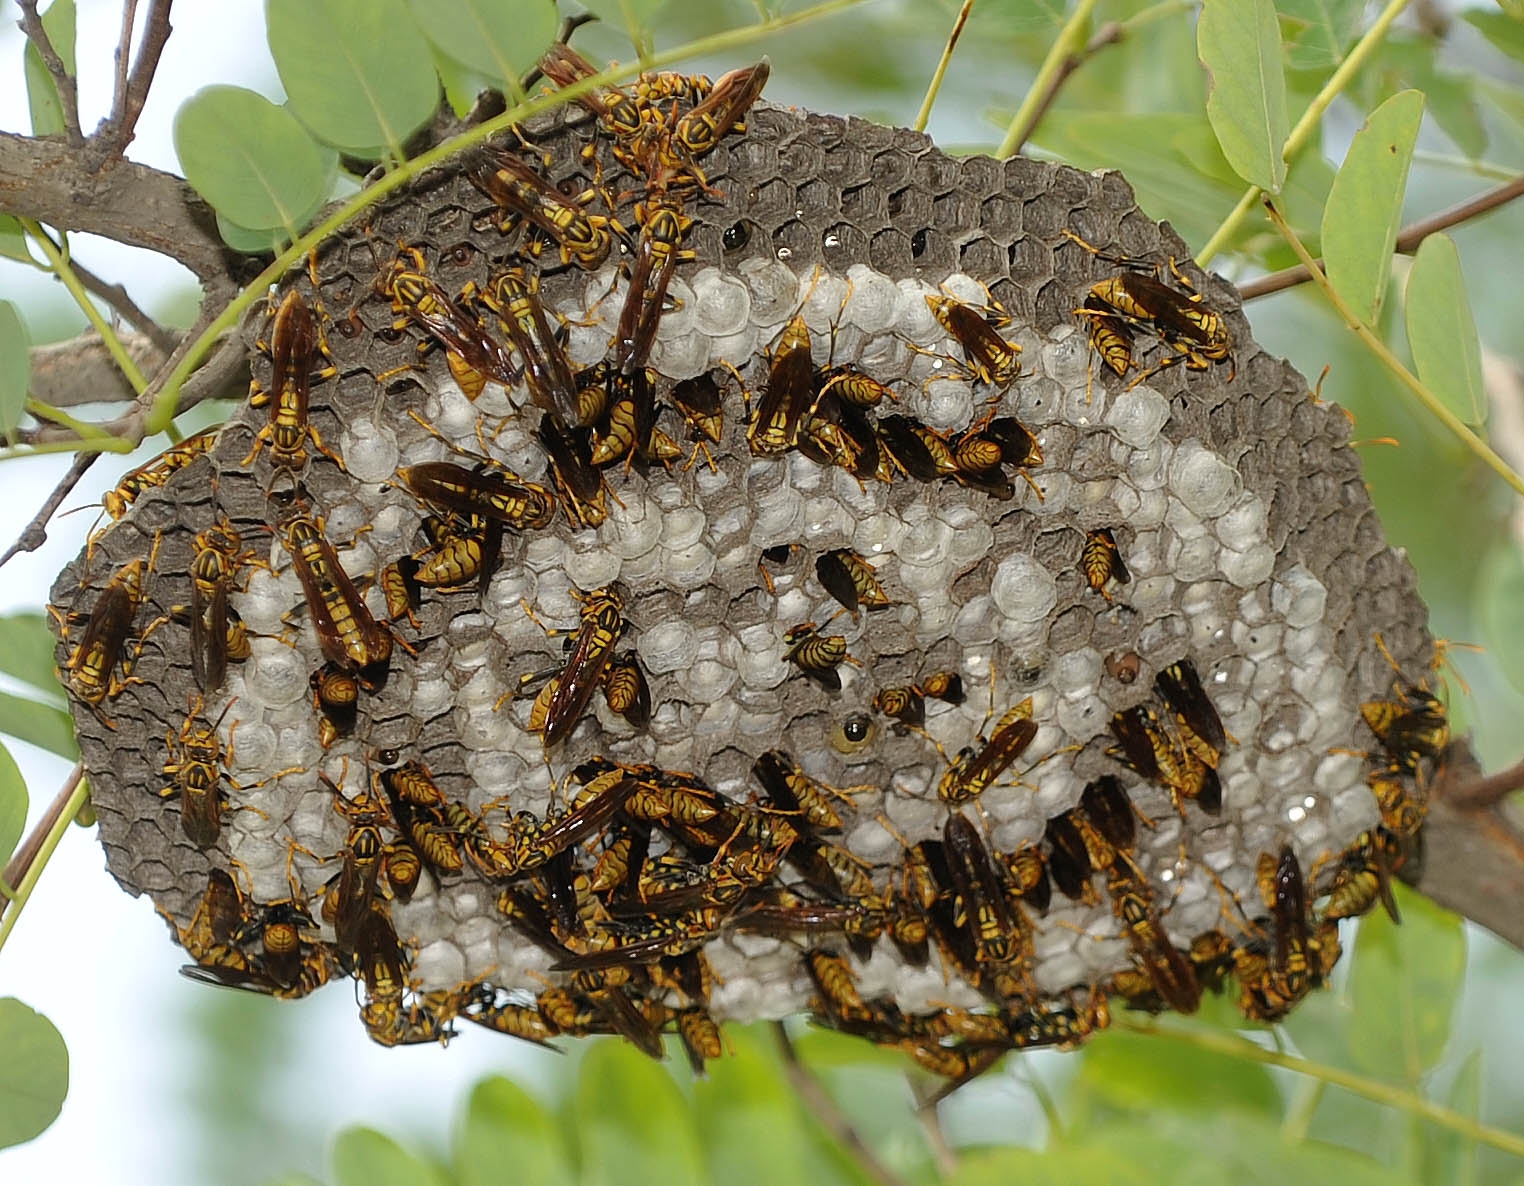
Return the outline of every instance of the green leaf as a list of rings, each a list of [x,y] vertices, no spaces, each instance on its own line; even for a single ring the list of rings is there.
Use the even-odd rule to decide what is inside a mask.
[[[1287,57],[1288,65],[1294,69],[1315,69],[1332,67],[1342,60],[1346,48],[1357,35],[1364,6],[1362,0],[1279,0],[1277,7],[1288,34]]]
[[[446,1178],[432,1165],[414,1156],[386,1135],[367,1127],[354,1127],[342,1131],[336,1139],[332,1157],[333,1170],[336,1186],[446,1186]]]
[[[1226,158],[1240,177],[1271,193],[1279,193],[1287,168],[1281,155],[1289,132],[1282,47],[1273,0],[1206,0],[1202,7],[1197,32],[1199,57],[1208,74],[1207,114]]]
[[[1474,426],[1484,422],[1486,411],[1479,340],[1457,249],[1447,234],[1432,234],[1421,242],[1407,280],[1405,305],[1407,336],[1419,378],[1461,421]]]
[[[1524,23],[1515,16],[1510,16],[1503,13],[1472,9],[1461,14],[1461,18],[1471,24],[1499,50],[1519,61],[1524,61]]]
[[[30,370],[30,335],[16,305],[8,300],[0,300],[0,433],[8,439],[14,439],[15,430],[23,413],[29,390]]]
[[[285,228],[293,238],[300,231],[300,222],[324,198],[337,155],[320,146],[293,115],[255,92],[239,87],[220,85],[202,88],[183,103],[175,116],[173,133],[176,152],[187,180],[217,211],[236,224],[255,230]]]
[[[511,1080],[496,1075],[477,1082],[471,1094],[463,1125],[455,1146],[455,1170],[460,1186],[492,1186],[503,1181],[503,1166],[512,1165],[516,1179],[539,1186],[571,1186],[576,1180],[558,1125],[540,1103]]]
[[[1071,1186],[1155,1186],[1159,1180],[1152,1169],[1142,1166],[1131,1151],[1113,1147],[1097,1147],[1091,1144],[1092,1134],[1087,1133],[1085,1142],[1058,1144],[1045,1151],[1011,1148],[975,1151],[960,1156],[955,1173],[945,1180],[945,1186]]]
[[[508,5],[499,0],[411,0],[412,10],[431,42],[451,58],[497,83],[516,82],[537,61],[555,38],[560,20],[553,0],[518,0]]]
[[[691,1110],[664,1067],[625,1043],[610,1040],[595,1043],[583,1056],[576,1092],[576,1114],[582,1141],[582,1180],[585,1186],[679,1186],[708,1181]]]
[[[24,67],[33,134],[37,136],[55,135],[63,131],[62,105],[56,85],[34,46],[28,40],[24,54]],[[76,13],[74,0],[54,0],[42,17],[42,25],[67,74],[72,77],[76,75],[75,45],[76,37]]]
[[[12,854],[24,831],[28,808],[28,797],[25,781],[8,749],[0,743],[0,865],[4,864]]]
[[[433,47],[433,61],[445,93],[446,99],[457,118],[462,118],[470,111],[478,94],[493,85],[486,77],[460,63],[446,54],[437,45]]]
[[[1282,1107],[1280,1094],[1267,1068],[1258,1063],[1139,1033],[1114,1030],[1097,1035],[1085,1048],[1078,1083],[1093,1095],[1124,1109],[1144,1112],[1165,1111],[1219,1116],[1229,1111],[1242,1111],[1280,1118]],[[1202,1091],[1202,1084],[1211,1084],[1211,1091]]]
[[[0,617],[0,672],[16,678],[61,700],[58,678],[54,669],[54,644],[46,616],[42,613],[20,612]]]
[[[0,1149],[26,1142],[43,1132],[58,1116],[67,1093],[69,1069],[67,1048],[61,1035],[48,1019],[15,998],[0,998],[0,1065]]]
[[[1349,990],[1353,1011],[1348,1037],[1353,1058],[1366,1071],[1412,1084],[1440,1060],[1449,1037],[1452,1014],[1463,984],[1466,942],[1460,918],[1399,885],[1394,885],[1403,921],[1399,928],[1382,912],[1374,912],[1362,921],[1357,934]]]
[[[1368,325],[1375,323],[1386,289],[1412,154],[1423,112],[1424,96],[1410,89],[1394,95],[1372,112],[1364,126],[1357,132],[1331,189],[1322,224],[1322,243],[1328,279],[1357,316]]]
[[[638,43],[649,36],[654,18],[667,4],[669,0],[588,0],[582,5],[612,27],[623,29],[632,42]],[[1023,0],[1024,7],[1033,7],[1030,0]]]
[[[423,35],[403,0],[266,0],[267,37],[291,110],[322,140],[344,151],[360,151],[383,145],[400,157],[403,141],[432,117],[439,99],[439,84],[428,55],[421,51]]]
[[[277,229],[254,230],[231,221],[218,212],[216,219],[218,230],[225,243],[236,252],[252,255],[277,253],[290,241],[284,231]]]
[[[28,263],[33,261],[27,245],[25,235],[17,218],[10,215],[0,215],[0,256]]]
[[[72,718],[66,710],[0,691],[0,732],[16,737],[45,749],[70,761],[76,760],[79,755]]]
[[[1479,1144],[1476,1139],[1451,1129],[1429,1129],[1423,1149],[1424,1180],[1454,1186],[1472,1186],[1477,1180],[1477,1159]],[[1483,1051],[1475,1048],[1462,1061],[1445,1102],[1456,1112],[1473,1120],[1480,1118],[1483,1073]]]
[[[850,1180],[841,1178],[835,1163],[820,1154],[795,1094],[788,1088],[779,1065],[764,1042],[765,1030],[730,1025],[725,1032],[733,1049],[727,1056],[708,1063],[708,1078],[695,1083],[694,1100],[698,1129],[707,1151],[710,1172],[715,1182],[780,1182],[797,1181],[824,1184]]]

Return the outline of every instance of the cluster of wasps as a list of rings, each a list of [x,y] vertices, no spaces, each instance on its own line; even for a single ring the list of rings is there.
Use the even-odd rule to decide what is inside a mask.
[[[306,856],[338,867],[315,902],[300,892],[263,904],[241,889],[237,861],[213,869],[188,924],[174,927],[198,980],[298,998],[341,975],[357,979],[366,1032],[385,1046],[448,1040],[460,1019],[540,1044],[560,1035],[614,1033],[661,1058],[664,1032],[676,1032],[696,1070],[723,1051],[705,945],[730,933],[766,935],[796,946],[817,1021],[908,1053],[919,1065],[961,1083],[1011,1048],[1076,1045],[1109,1021],[1109,999],[1188,1012],[1232,974],[1246,1016],[1275,1021],[1324,978],[1338,953],[1337,922],[1390,899],[1389,878],[1415,859],[1423,804],[1406,790],[1446,741],[1443,707],[1423,689],[1404,685],[1397,699],[1363,706],[1383,752],[1369,775],[1383,823],[1305,879],[1290,847],[1259,857],[1263,912],[1237,904],[1236,936],[1213,930],[1180,950],[1136,854],[1138,815],[1119,774],[1092,780],[1077,806],[1048,821],[1041,842],[1002,853],[969,813],[1030,747],[1038,731],[1030,699],[1008,709],[945,760],[936,793],[948,812],[940,837],[908,843],[887,880],[839,843],[851,792],[812,779],[787,751],[768,750],[752,764],[753,794],[739,802],[692,773],[592,757],[572,769],[566,806],[542,817],[493,803],[474,811],[416,758],[372,750],[357,786],[319,776],[348,832],[339,852]],[[489,145],[466,168],[505,236],[523,233],[488,280],[452,294],[430,276],[423,251],[404,245],[377,271],[372,294],[424,351],[441,349],[460,390],[475,400],[490,382],[527,390],[549,467],[537,482],[482,453],[399,468],[394,480],[424,511],[421,546],[377,573],[387,615],[372,615],[300,481],[310,464],[345,465],[309,418],[310,391],[337,374],[326,340],[328,314],[293,287],[272,307],[262,348],[270,370],[250,402],[269,411],[242,464],[269,471],[270,523],[300,582],[323,659],[310,681],[324,747],[356,731],[362,695],[379,692],[424,592],[485,591],[509,536],[547,529],[560,509],[576,530],[604,522],[612,467],[672,466],[688,451],[660,429],[658,392],[678,410],[698,456],[723,442],[725,389],[739,384],[750,455],[775,460],[794,450],[867,481],[951,482],[1006,500],[1043,456],[1034,434],[992,406],[1020,374],[1020,348],[999,332],[1010,320],[1000,307],[929,294],[928,308],[962,353],[938,369],[994,392],[990,412],[959,434],[940,433],[906,413],[876,414],[893,389],[851,366],[817,363],[803,314],[793,314],[768,352],[755,396],[733,369],[670,384],[648,365],[690,220],[684,205],[712,192],[701,160],[744,119],[767,79],[766,61],[717,80],[663,73],[581,95],[618,161],[644,188],[628,230],[600,176],[577,195],[555,188],[518,152]],[[102,716],[127,685],[147,639],[170,620],[189,620],[196,687],[182,727],[167,734],[161,797],[178,800],[184,835],[201,850],[216,850],[226,810],[235,721],[224,753],[219,731],[235,704],[207,712],[250,643],[228,600],[260,558],[224,519],[196,535],[184,595],[159,617],[146,613],[158,547],[118,569],[84,617],[59,613],[68,689]],[[410,899],[426,873],[440,883],[485,881],[505,922],[550,956],[559,978],[534,997],[481,978],[449,988],[416,988],[390,905]],[[1229,332],[1184,279],[1075,241],[1122,272],[1091,287],[1079,311],[1102,362],[1120,376],[1231,360]],[[1222,809],[1217,769],[1230,738],[1189,659],[1158,672],[1152,698],[1111,719],[1118,768],[1167,791],[1179,812]],[[634,653],[617,650],[629,627],[618,589],[585,592],[560,665],[526,676],[515,696],[538,684],[528,722],[548,753],[566,742],[598,692],[637,729],[651,718],[651,694]],[[1109,901],[1133,967],[1053,1000],[1036,988],[1033,914],[1048,911],[1055,890],[1075,903]],[[609,359],[581,370],[570,364],[555,316],[540,302],[536,266],[599,269],[619,249],[625,290]],[[882,937],[917,967],[937,956],[985,997],[985,1007],[906,1013],[890,997],[863,998],[845,952],[865,962]],[[943,670],[876,692],[871,706],[897,733],[924,732],[928,702],[962,703],[962,678]],[[819,584],[852,615],[891,604],[866,558],[841,547],[815,557]],[[784,635],[785,659],[828,691],[840,690],[846,638],[802,622]],[[182,443],[127,477],[105,502],[113,522],[214,444],[212,431]],[[1100,598],[1131,579],[1111,528],[1087,533],[1077,568]],[[561,87],[586,80],[595,70],[566,46],[553,47],[540,68]],[[868,716],[842,721],[838,749],[870,743]],[[1136,337],[1148,334],[1166,351],[1150,370],[1135,360]],[[760,571],[789,562],[792,544],[762,553]]]

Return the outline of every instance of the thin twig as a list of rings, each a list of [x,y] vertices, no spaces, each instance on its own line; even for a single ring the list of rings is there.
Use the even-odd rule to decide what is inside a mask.
[[[1116,21],[1109,21],[1101,26],[1081,50],[1064,57],[1058,70],[1051,78],[1030,114],[1027,125],[1017,131],[1016,152],[1020,150],[1035,131],[1042,119],[1052,106],[1065,82],[1087,61],[1101,50],[1122,40],[1125,32],[1123,25]]]
[[[30,876],[35,883],[34,870],[39,857],[47,845],[48,839],[60,822],[84,777],[83,764],[77,761],[63,786],[30,833],[18,848],[0,875],[0,880],[16,891],[15,903],[24,904],[27,888],[24,884]],[[11,900],[0,901],[0,920],[4,918],[11,905]],[[11,926],[0,927],[0,944]]]
[[[818,1081],[800,1059],[783,1022],[773,1022],[772,1026],[789,1081],[810,1112],[837,1140],[866,1174],[881,1186],[908,1186],[902,1179],[882,1163],[856,1132]]]
[[[1300,239],[1278,211],[1273,201],[1267,198],[1264,202],[1270,221],[1310,272],[1311,277],[1337,311],[1345,323],[1376,356],[1413,394],[1434,417],[1519,494],[1524,495],[1524,480],[1484,441],[1447,408],[1429,389],[1400,362],[1376,333],[1356,315],[1329,282]]]
[[[913,125],[915,131],[924,132],[928,124],[932,108],[940,90],[948,65],[965,26],[975,0],[964,0],[948,37],[942,54]]]
[[[124,320],[144,333],[162,353],[169,354],[179,343],[180,335],[163,327],[138,306],[120,283],[109,283],[74,259],[69,261],[84,288],[102,299]]]
[[[77,454],[68,469],[37,513],[15,542],[0,558],[0,568],[19,553],[37,551],[47,540],[46,526],[61,504],[101,454],[97,452]],[[7,878],[7,884],[16,884]]]
[[[1062,70],[1066,60],[1080,48],[1080,37],[1098,0],[1078,0],[1076,7],[1054,41],[1027,94],[1012,119],[1004,138],[994,154],[998,158],[1006,158],[1017,152],[1036,124],[1036,120],[1054,79]]]
[[[1281,159],[1290,165],[1319,126],[1323,114],[1375,51],[1391,25],[1406,7],[1410,0],[1388,0],[1387,4],[1370,29],[1365,32],[1312,101],[1290,133],[1281,151]],[[1236,232],[1239,225],[1265,194],[1260,187],[1251,185],[1197,255],[1195,262],[1204,269]]]
[[[136,124],[145,102],[162,53],[171,31],[170,16],[171,0],[151,0],[140,44],[124,89],[119,92],[110,116],[97,130],[95,146],[99,159],[96,167],[121,154],[133,139]],[[124,38],[130,39],[130,35],[136,0],[127,0],[124,16]]]
[[[1443,784],[1443,789],[1437,786],[1434,793],[1441,794],[1450,805],[1462,810],[1472,810],[1491,807],[1512,793],[1524,788],[1524,759],[1503,771],[1455,786]]]
[[[957,1170],[957,1156],[947,1139],[940,1122],[939,1110],[935,1104],[924,1106],[918,1104],[915,1112],[927,1135],[933,1157],[942,1178],[950,1178]],[[908,1073],[905,1080],[914,1093],[914,1085],[910,1083]]]
[[[1399,232],[1393,248],[1397,254],[1411,254],[1430,235],[1460,224],[1500,207],[1524,195],[1524,176],[1516,176],[1504,184],[1414,223]],[[1245,301],[1284,290],[1309,281],[1311,276],[1307,268],[1299,264],[1259,278],[1240,287],[1239,292]]]
[[[19,24],[29,40],[37,50],[56,87],[60,101],[61,115],[68,138],[76,146],[84,143],[79,117],[77,92],[75,80],[69,73],[52,43],[38,14],[36,0],[17,0],[22,13]]]
[[[114,57],[115,80],[111,113],[95,133],[98,138],[105,129],[105,124],[125,110],[127,86],[131,55],[132,40],[135,24],[137,0],[124,0],[121,28],[118,45]]]
[[[31,371],[29,386],[32,396],[38,401],[56,408],[69,408],[90,404],[106,404],[133,400],[135,394],[119,370],[99,335],[92,329],[73,338],[34,347],[29,351]],[[145,333],[125,332],[119,335],[122,345],[145,373],[154,373],[168,356]]]

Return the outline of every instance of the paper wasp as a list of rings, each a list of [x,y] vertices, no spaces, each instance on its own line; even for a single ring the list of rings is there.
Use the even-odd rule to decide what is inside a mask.
[[[106,515],[114,521],[118,521],[125,516],[133,504],[146,490],[163,487],[176,472],[210,450],[215,441],[221,426],[214,426],[172,445],[150,461],[124,475],[115,488],[102,496],[102,504]]]
[[[574,809],[542,821],[529,812],[519,812],[508,823],[506,841],[492,840],[475,852],[480,870],[490,878],[512,879],[534,873],[571,846],[607,825],[638,786],[633,778],[621,777]]]
[[[467,178],[507,214],[527,221],[559,246],[563,264],[574,260],[584,269],[595,270],[606,260],[614,243],[610,227],[623,233],[614,219],[588,214],[584,208],[598,193],[592,188],[572,199],[562,194],[516,156],[499,146],[483,145],[479,157],[466,167]]]
[[[955,923],[966,915],[974,938],[976,960],[981,963],[1009,964],[1031,958],[1032,930],[1018,903],[1011,901],[1004,889],[1004,883],[978,831],[962,813],[955,811],[949,815],[944,827],[943,845],[953,883],[957,888]]]
[[[784,635],[785,659],[794,663],[802,673],[829,691],[835,692],[841,689],[840,676],[836,669],[842,662],[857,663],[847,652],[846,638],[841,635],[823,635],[812,621],[791,627]]]
[[[309,391],[312,378],[330,378],[338,372],[332,363],[314,373],[318,355],[328,353],[316,315],[297,289],[290,289],[274,313],[269,343],[272,362],[271,391],[251,386],[250,407],[270,406],[269,421],[255,436],[253,446],[241,464],[247,468],[268,444],[272,466],[294,472],[307,464],[306,442],[344,468],[341,459],[324,445],[317,429],[309,420]]]
[[[479,467],[473,470],[445,461],[434,461],[398,469],[397,476],[417,498],[461,515],[478,515],[521,531],[543,528],[553,519],[555,508],[554,497],[548,489],[508,473],[506,477]]]
[[[603,671],[602,685],[606,701],[610,710],[624,717],[629,724],[636,728],[643,728],[650,722],[651,694],[647,680],[636,656],[632,652],[612,657]]]
[[[607,131],[617,140],[627,142],[641,135],[645,127],[640,108],[633,97],[620,88],[600,87],[584,93],[578,100],[597,115]],[[593,66],[567,45],[557,42],[540,59],[539,68],[556,86],[565,88],[599,73]]]
[[[541,419],[536,435],[549,457],[548,471],[558,491],[561,503],[574,529],[598,527],[607,519],[606,489],[602,473],[593,465],[585,431],[561,426],[555,417],[547,413]]]
[[[655,338],[671,278],[679,261],[694,258],[694,252],[681,250],[681,241],[693,222],[677,206],[664,202],[649,202],[636,205],[635,214],[641,228],[630,273],[629,288],[618,322],[615,357],[619,370],[627,375],[643,370]]]
[[[198,686],[204,694],[213,694],[224,683],[227,661],[248,659],[251,652],[242,624],[228,604],[229,587],[239,568],[250,561],[253,554],[241,551],[241,540],[230,522],[224,521],[196,535],[190,569],[191,587],[190,621],[192,670]]]
[[[1184,800],[1193,798],[1207,814],[1216,815],[1221,811],[1222,790],[1215,766],[1205,761],[1200,746],[1191,744],[1196,737],[1187,724],[1179,740],[1169,734],[1152,708],[1145,703],[1114,715],[1108,726],[1119,744],[1106,751],[1124,765],[1148,780],[1160,782],[1169,793],[1178,811],[1184,814]]]
[[[704,1007],[691,1007],[677,1011],[675,1022],[678,1034],[695,1076],[703,1075],[706,1060],[720,1057],[724,1052],[723,1036],[719,1025]]]
[[[1114,914],[1160,996],[1176,1011],[1189,1014],[1199,1006],[1201,990],[1193,968],[1171,941],[1165,931],[1153,903],[1152,891],[1145,876],[1128,855],[1119,852],[1108,873],[1107,886]]]
[[[384,681],[393,646],[393,637],[388,629],[376,623],[323,532],[322,521],[299,510],[282,521],[278,531],[300,580],[322,653],[327,660],[343,670],[352,671],[368,691],[380,686]]]
[[[817,558],[815,566],[817,576],[825,590],[855,616],[859,607],[870,610],[888,607],[891,602],[876,578],[873,566],[863,557],[850,549],[842,548],[826,552]]]
[[[459,1016],[491,1030],[547,1047],[550,1040],[560,1031],[547,1022],[538,1008],[509,1002],[498,1003],[498,991],[482,983],[467,997]]]
[[[981,736],[978,740],[981,747],[967,746],[948,762],[948,767],[939,781],[938,794],[945,802],[960,803],[972,799],[983,793],[1029,746],[1038,733],[1038,726],[1032,718],[1033,703],[1030,697],[1011,708],[1001,716],[987,741]]]
[[[493,276],[483,300],[496,315],[507,332],[522,361],[522,375],[533,401],[568,428],[578,424],[578,402],[577,387],[570,364],[560,342],[552,332],[538,294],[538,279],[528,277],[523,268],[515,266],[502,269]]]
[[[1011,320],[996,307],[989,307],[982,311],[944,294],[926,294],[925,299],[934,317],[963,350],[966,364],[973,377],[984,383],[1001,390],[1009,386],[1020,373],[1020,346],[1006,341],[997,331]]]
[[[161,537],[157,535],[148,556],[129,561],[116,572],[98,596],[88,616],[81,639],[70,654],[60,675],[71,692],[99,712],[102,701],[116,696],[135,679],[130,674],[148,636],[169,618],[162,616],[150,624],[129,648],[133,619],[146,600],[146,580],[156,560]],[[51,611],[57,619],[68,620],[57,609]],[[116,675],[120,664],[121,676]]]
[[[1091,285],[1083,306],[1075,312],[1092,322],[1091,339],[1108,366],[1121,375],[1131,361],[1130,329],[1140,329],[1153,334],[1173,352],[1132,382],[1134,386],[1167,367],[1183,363],[1191,370],[1204,370],[1214,363],[1232,360],[1232,339],[1222,315],[1204,306],[1199,293],[1171,259],[1168,266],[1171,275],[1189,295],[1171,288],[1162,281],[1158,264],[1103,253],[1067,229],[1063,234],[1096,257],[1123,267],[1122,273]]]
[[[415,248],[400,247],[398,255],[376,278],[376,291],[391,300],[393,311],[400,315],[392,327],[398,331],[411,323],[419,325],[430,338],[419,346],[425,350],[431,341],[444,346],[451,375],[470,398],[475,398],[489,379],[510,387],[519,380],[520,372],[513,364],[506,347],[489,334],[482,323],[425,274],[423,253]]]
[[[1124,584],[1130,582],[1131,577],[1111,530],[1106,528],[1098,528],[1087,532],[1080,558],[1080,567],[1090,588],[1101,595],[1109,602],[1111,597],[1105,586],[1112,580]]]
[[[802,316],[796,315],[784,328],[772,357],[769,377],[762,398],[754,412],[749,408],[749,396],[742,388],[748,404],[747,440],[752,454],[761,457],[779,457],[797,443],[802,419],[814,403],[813,374],[809,331]]]
[[[595,689],[602,683],[615,646],[625,628],[622,598],[611,587],[581,596],[581,622],[568,659],[561,671],[539,694],[531,714],[530,730],[541,732],[543,745],[548,750],[566,738],[581,718]]]
[[[707,184],[694,162],[711,151],[723,136],[738,125],[762,91],[770,72],[769,60],[765,58],[754,66],[729,71],[714,83],[706,97],[677,120],[669,135],[658,144],[652,187],[659,188],[684,184],[690,180],[707,189]]]
[[[1216,756],[1223,752],[1228,741],[1233,740],[1227,733],[1190,660],[1184,659],[1158,672],[1154,686],[1175,717],[1188,747],[1198,752],[1199,756],[1210,765],[1216,766]],[[1205,743],[1206,751],[1202,751],[1197,741]]]

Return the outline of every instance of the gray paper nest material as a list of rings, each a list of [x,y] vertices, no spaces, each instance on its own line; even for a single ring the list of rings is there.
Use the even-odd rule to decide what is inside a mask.
[[[828,743],[876,689],[957,668],[970,691],[963,706],[932,705],[927,728],[953,754],[986,727],[992,658],[996,714],[1029,695],[1041,730],[1020,766],[980,799],[991,839],[1001,850],[1042,840],[1043,822],[1077,803],[1086,779],[1117,773],[1157,830],[1140,829],[1139,858],[1178,944],[1223,922],[1221,898],[1204,867],[1249,903],[1256,858],[1290,841],[1305,869],[1348,844],[1377,818],[1360,759],[1330,752],[1371,746],[1359,702],[1390,695],[1394,673],[1374,645],[1377,633],[1410,679],[1432,654],[1408,563],[1386,546],[1337,406],[1318,403],[1291,367],[1254,343],[1230,286],[1188,264],[1187,249],[1138,207],[1118,175],[1020,159],[950,158],[913,131],[761,105],[703,163],[723,196],[689,201],[686,246],[652,363],[668,381],[729,361],[760,392],[768,347],[801,304],[818,364],[828,354],[896,384],[900,407],[941,431],[961,430],[981,414],[988,391],[926,380],[934,359],[907,347],[958,353],[929,316],[923,296],[942,286],[971,300],[982,283],[1012,318],[1004,333],[1023,347],[1021,376],[1000,398],[999,412],[1017,416],[1040,440],[1045,460],[1029,472],[1044,498],[1020,483],[1008,502],[949,483],[867,484],[798,456],[758,461],[747,450],[741,403],[732,384],[717,474],[701,464],[669,473],[606,471],[621,506],[599,530],[508,534],[501,569],[481,602],[473,591],[429,596],[383,692],[362,696],[359,727],[323,754],[305,678],[322,662],[302,611],[284,640],[255,638],[256,657],[231,668],[233,778],[250,784],[279,767],[309,768],[276,784],[233,796],[218,848],[203,853],[185,838],[164,781],[165,733],[179,732],[193,691],[187,629],[171,623],[149,639],[134,685],[106,705],[115,730],[77,704],[75,715],[110,869],[183,926],[206,884],[234,856],[247,870],[259,901],[286,897],[289,838],[327,862],[296,852],[290,866],[315,896],[335,871],[346,828],[316,777],[364,777],[367,753],[394,747],[423,760],[450,796],[477,810],[506,794],[514,810],[549,803],[546,761],[525,725],[528,702],[494,705],[520,674],[562,661],[523,603],[551,626],[575,626],[571,586],[624,590],[656,711],[649,730],[636,732],[598,703],[549,764],[557,781],[594,754],[705,777],[716,789],[743,800],[757,789],[748,778],[764,750],[789,750],[811,775],[856,794],[842,842],[884,882],[901,845],[876,819],[890,819],[907,842],[939,835],[947,808],[935,796],[943,760],[924,736],[893,734],[848,758]],[[393,312],[371,283],[401,242],[421,249],[447,291],[484,280],[510,244],[488,218],[490,205],[453,164],[423,178],[325,245],[317,267],[337,377],[313,384],[311,419],[352,475],[319,456],[303,476],[353,576],[373,571],[416,545],[417,502],[385,480],[397,466],[448,455],[411,417],[411,410],[474,451],[477,413],[492,425],[510,411],[500,387],[473,406],[452,385],[440,351],[418,368],[417,332],[391,332]],[[268,463],[240,468],[267,413],[245,407],[233,416],[212,453],[140,499],[132,513],[63,573],[53,598],[61,607],[88,610],[95,590],[163,533],[146,615],[187,602],[191,538],[224,510],[280,576],[256,570],[232,601],[256,636],[280,634],[301,596],[263,494]],[[1237,371],[1178,366],[1132,389],[1095,363],[1075,311],[1092,282],[1116,271],[1063,236],[1164,265],[1172,258],[1230,323]],[[1160,789],[1143,785],[1106,755],[1110,716],[1150,698],[1153,675],[1174,661],[1193,660],[1236,743],[1220,765],[1225,809],[1179,817]],[[443,886],[427,875],[414,902],[392,909],[420,987],[446,987],[489,972],[492,983],[534,991],[551,960],[507,928],[494,888],[467,874]],[[836,607],[817,585],[813,557],[853,546],[875,564],[894,606],[839,619],[851,666],[838,695],[800,677],[782,658],[782,633],[797,621],[826,622]],[[714,1014],[739,1018],[778,1016],[807,1006],[797,944],[752,935],[726,935],[707,949],[723,979]],[[1035,983],[1048,995],[1089,983],[1129,964],[1109,906],[1085,907],[1058,897],[1037,917]],[[570,351],[580,366],[603,358],[622,300],[612,264],[596,277],[542,255],[542,299],[570,318]],[[862,993],[894,993],[904,1008],[978,999],[962,985],[904,964],[885,939],[858,969]],[[593,123],[573,107],[532,126],[556,182],[589,173],[581,156]],[[1134,579],[1109,604],[1088,588],[1076,566],[1086,530],[1111,527]],[[526,477],[541,480],[544,458],[531,434],[535,412],[510,416],[491,448]],[[763,547],[800,542],[766,593],[756,566]],[[633,182],[600,144],[604,184],[617,195]],[[1134,652],[1142,671],[1129,685],[1111,676],[1106,659]],[[263,382],[262,319],[250,319],[253,370]]]

